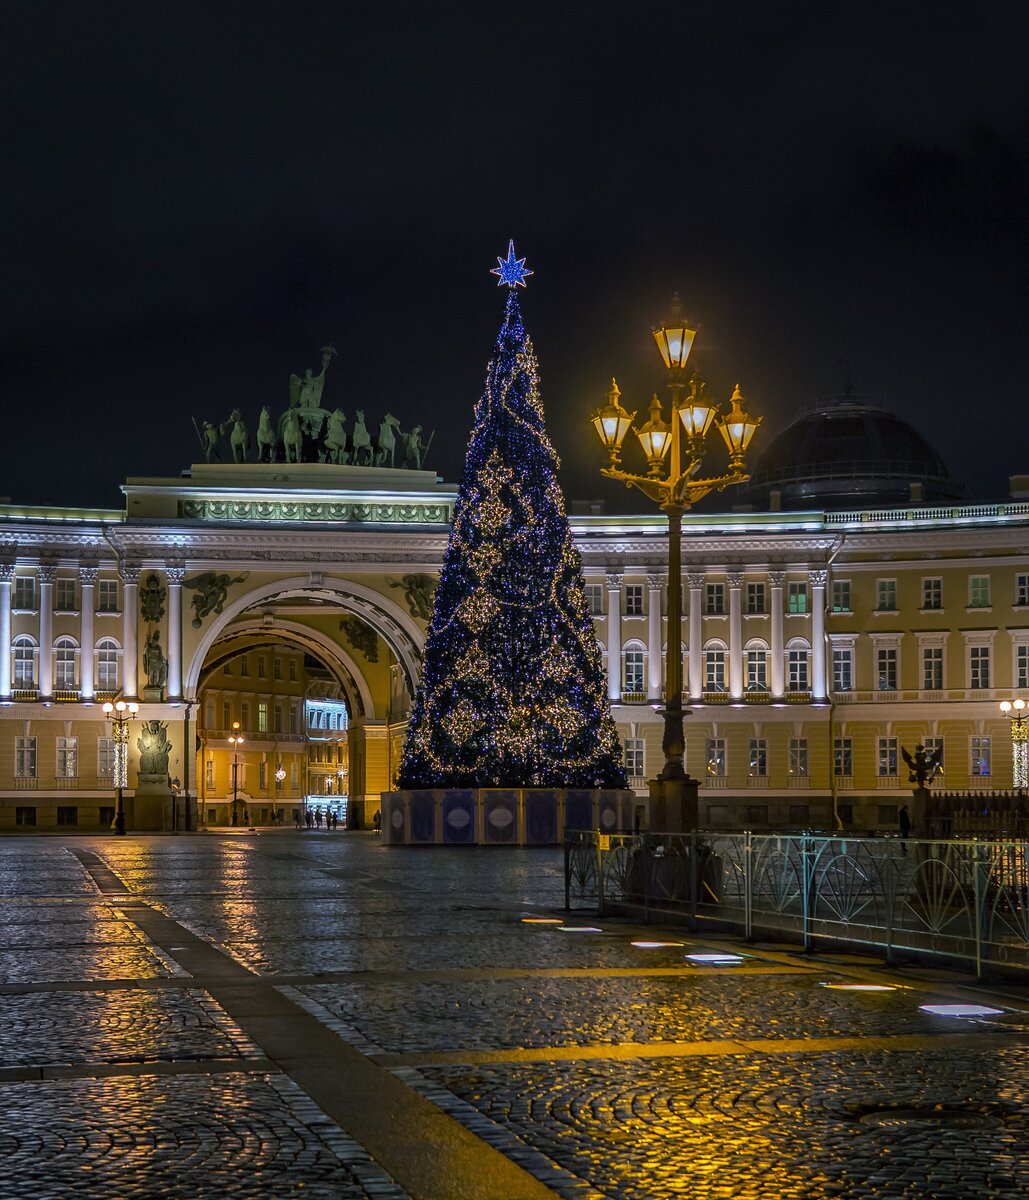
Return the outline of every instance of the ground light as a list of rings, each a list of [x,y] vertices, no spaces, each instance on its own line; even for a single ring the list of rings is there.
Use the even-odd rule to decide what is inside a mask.
[[[685,956],[687,960],[699,965],[738,965],[744,961],[744,956],[735,954],[717,953],[692,953]]]
[[[920,1010],[934,1015],[958,1017],[970,1017],[1002,1015],[1004,1010],[985,1006],[970,1004],[926,1004],[919,1006]]]
[[[559,925],[559,931],[573,933],[603,933],[602,929],[598,927],[584,926],[581,927],[577,926]]]
[[[666,941],[652,941],[640,940],[630,942],[633,947],[644,949],[667,948],[676,948],[683,947],[686,943]]]
[[[562,925],[561,919],[557,918],[541,917],[527,916],[521,918],[521,922],[527,924],[552,926],[553,925]]]
[[[875,984],[821,982],[819,986],[827,989],[834,990],[868,992],[889,992],[897,989],[892,985]]]

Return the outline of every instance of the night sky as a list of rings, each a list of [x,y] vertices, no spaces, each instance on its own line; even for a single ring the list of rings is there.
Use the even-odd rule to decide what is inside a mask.
[[[176,475],[199,456],[190,417],[222,420],[238,405],[255,431],[260,406],[286,407],[290,373],[319,365],[319,347],[331,340],[341,352],[329,373],[322,404],[377,421],[385,411],[437,431],[427,465],[456,480],[505,298],[489,272],[511,236],[535,273],[522,297],[526,324],[537,348],[548,425],[562,458],[566,494],[627,506],[629,494],[598,476],[602,458],[586,419],[616,374],[629,408],[642,408],[663,380],[650,334],[676,289],[699,332],[692,362],[722,398],[738,379],[769,437],[800,411],[846,387],[896,410],[926,433],[976,497],[1003,497],[1008,474],[1029,470],[1024,424],[1029,280],[1029,6],[1024,3],[561,3],[458,6],[393,3],[34,3],[5,4],[0,39],[4,85],[0,359],[7,451],[1,492],[20,502],[121,506],[118,484],[129,475]]]

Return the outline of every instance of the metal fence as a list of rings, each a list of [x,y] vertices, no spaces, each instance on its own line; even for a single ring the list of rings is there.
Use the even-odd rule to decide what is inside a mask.
[[[617,911],[637,916],[685,918],[691,929],[721,926],[741,930],[748,939],[771,936],[794,939],[810,950],[818,942],[852,943],[881,950],[889,962],[900,956],[930,955],[969,965],[980,976],[989,969],[1029,971],[1029,844],[1022,840],[933,840],[868,837],[701,832],[679,835],[644,834],[620,835],[585,831],[567,834],[564,847],[566,908],[588,903],[601,913]]]

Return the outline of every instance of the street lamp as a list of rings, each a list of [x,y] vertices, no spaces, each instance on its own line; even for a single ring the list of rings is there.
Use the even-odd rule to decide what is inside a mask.
[[[652,332],[666,369],[670,401],[670,421],[664,419],[661,401],[653,396],[647,421],[635,431],[648,464],[646,476],[622,470],[620,460],[622,444],[637,415],[622,408],[618,386],[613,378],[606,404],[591,419],[610,460],[601,473],[642,491],[666,513],[668,521],[667,649],[663,740],[664,766],[658,778],[659,794],[667,801],[684,801],[685,772],[682,691],[682,640],[681,515],[709,493],[746,480],[745,454],[762,418],[749,415],[738,384],[733,392],[728,413],[720,413],[717,404],[706,396],[704,382],[695,375],[687,380],[686,365],[696,334],[682,319],[677,296],[673,299],[671,319]],[[696,478],[706,453],[705,439],[712,426],[716,424],[730,454],[727,474],[703,479]]]
[[[1013,778],[1013,787],[1018,790],[1029,788],[1029,723],[1025,714],[1026,702],[1019,698],[1012,702],[1005,700],[998,705],[1003,714],[1009,717],[1012,746]]]
[[[231,813],[231,826],[238,826],[239,822],[238,817],[238,746],[243,743],[245,739],[240,732],[240,725],[239,721],[234,721],[228,739],[233,747],[232,772],[232,785],[233,795]]]
[[[119,700],[114,703],[104,702],[103,710],[108,719],[112,721],[114,742],[114,785],[116,790],[117,802],[115,829],[116,835],[125,835],[126,831],[123,801],[123,790],[127,785],[128,722],[140,711],[138,703]]]

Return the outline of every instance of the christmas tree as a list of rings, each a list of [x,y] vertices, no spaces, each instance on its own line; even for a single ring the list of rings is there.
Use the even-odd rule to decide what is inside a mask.
[[[557,478],[558,458],[545,430],[534,350],[524,330],[517,291],[529,273],[511,246],[495,273],[509,288],[504,318],[488,368],[484,394],[479,401],[426,644],[422,679],[409,725],[398,780],[401,789],[480,787],[624,788],[627,784],[618,739],[607,701],[600,653]]]

